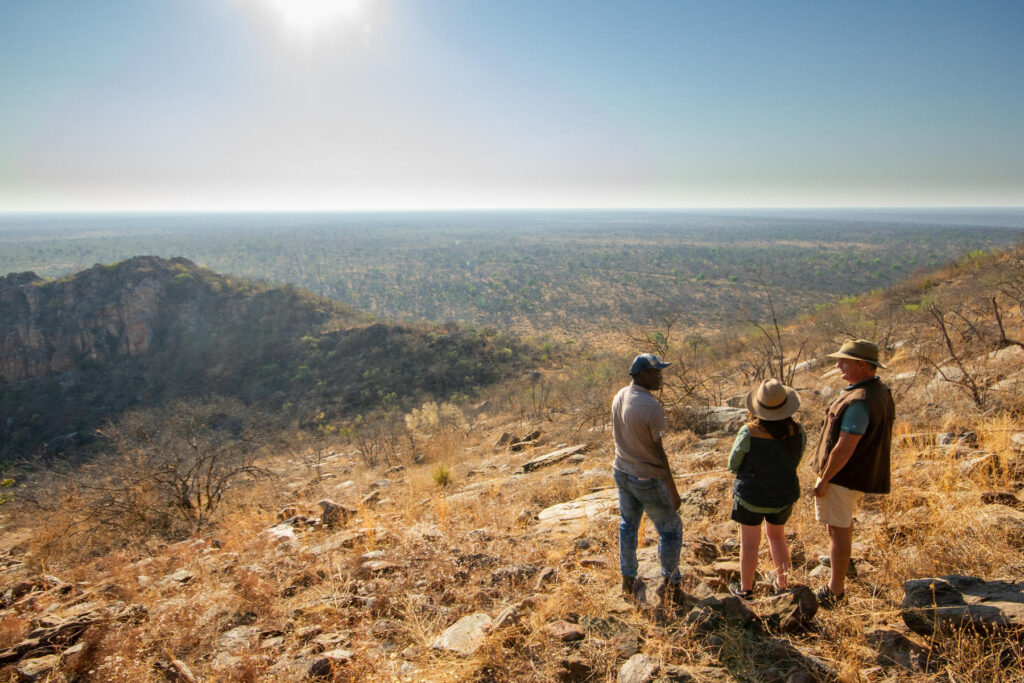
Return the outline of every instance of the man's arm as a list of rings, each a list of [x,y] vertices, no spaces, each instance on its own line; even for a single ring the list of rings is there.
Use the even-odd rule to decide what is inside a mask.
[[[681,504],[681,499],[678,492],[667,456],[660,438],[654,442],[656,452],[666,473],[664,479],[670,490],[670,503],[674,509],[678,510]]]
[[[823,496],[826,492],[832,478],[846,465],[863,435],[840,431],[836,444],[829,454],[825,470],[818,476],[813,491],[815,496]]]

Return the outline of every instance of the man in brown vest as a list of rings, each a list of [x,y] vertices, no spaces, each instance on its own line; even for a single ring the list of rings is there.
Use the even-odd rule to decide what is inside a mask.
[[[857,502],[865,493],[886,494],[890,492],[890,449],[895,410],[890,390],[876,375],[876,368],[886,368],[879,361],[878,347],[869,340],[846,340],[838,352],[828,355],[837,359],[837,367],[849,384],[827,410],[814,462],[817,477],[814,489],[816,518],[827,525],[830,542],[829,552],[831,568],[830,583],[815,592],[822,607],[831,608],[845,599],[845,579],[851,555],[854,511]]]

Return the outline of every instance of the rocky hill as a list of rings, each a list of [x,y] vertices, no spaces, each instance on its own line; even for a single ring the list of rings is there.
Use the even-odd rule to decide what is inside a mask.
[[[529,363],[532,353],[511,340],[464,331],[372,322],[347,308],[288,287],[274,288],[222,277],[181,258],[169,260],[144,255],[111,265],[99,265],[68,278],[52,282],[25,272],[0,278],[0,455],[0,461],[75,452],[90,442],[95,429],[125,410],[211,395],[231,396],[287,419],[302,419],[313,413],[349,417],[378,408],[383,402],[407,407],[431,397],[442,399],[454,393],[468,394]]]
[[[623,379],[628,357],[609,365],[585,354],[569,369],[546,368],[531,389],[492,387],[490,400],[468,409],[418,408],[407,413],[408,433],[396,451],[398,463],[367,467],[364,444],[339,435],[320,456],[298,442],[261,461],[275,475],[236,492],[211,525],[182,540],[154,528],[148,536],[82,531],[82,516],[107,505],[116,491],[97,476],[85,484],[20,492],[3,508],[6,539],[0,570],[0,664],[10,679],[61,681],[787,681],[1016,681],[1024,679],[1024,423],[1019,398],[1024,309],[1014,304],[1024,252],[974,257],[955,267],[809,316],[780,330],[784,370],[801,392],[800,418],[814,439],[825,405],[843,384],[823,352],[834,349],[837,332],[883,340],[888,369],[881,374],[897,395],[892,494],[866,498],[857,515],[847,603],[833,610],[820,610],[810,590],[826,581],[828,538],[805,497],[786,526],[794,562],[793,591],[772,596],[763,572],[749,602],[726,593],[738,572],[737,526],[729,520],[732,477],[722,469],[743,411],[731,406],[751,387],[761,337],[745,338],[711,366],[671,369],[663,398],[677,397],[666,445],[684,502],[683,593],[658,603],[650,592],[637,604],[625,603],[619,591],[616,495],[609,468],[613,453],[606,408]],[[647,524],[642,528],[641,571],[649,587],[657,576],[656,534]],[[699,369],[709,393],[695,392],[685,374]],[[805,493],[814,479],[806,462],[799,471]],[[772,567],[763,542],[760,570]],[[668,353],[693,353],[668,344]]]

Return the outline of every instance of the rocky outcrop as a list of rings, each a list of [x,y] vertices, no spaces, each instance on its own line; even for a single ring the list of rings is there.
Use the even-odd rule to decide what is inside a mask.
[[[30,273],[15,273],[0,279],[0,381],[15,382],[33,377],[64,372],[83,362],[101,362],[124,356],[139,356],[149,352],[153,344],[158,319],[169,289],[182,282],[181,277],[193,278],[197,267],[188,260],[180,258],[167,261],[156,257],[142,256],[111,266],[96,266],[69,279],[49,283]]]
[[[946,633],[967,631],[985,634],[1006,633],[1024,634],[1024,582],[1000,581],[989,581],[973,576],[950,575],[941,577],[916,579],[905,582],[905,595],[901,605],[901,616],[908,627],[919,634],[930,636],[935,632]]]

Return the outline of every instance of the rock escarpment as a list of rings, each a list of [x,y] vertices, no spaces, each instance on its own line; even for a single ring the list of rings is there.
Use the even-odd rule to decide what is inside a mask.
[[[0,277],[0,460],[32,460],[41,452],[70,454],[89,444],[98,428],[130,408],[154,408],[215,395],[227,396],[287,418],[322,413],[332,416],[370,412],[385,402],[407,408],[456,393],[467,394],[531,363],[531,351],[516,340],[449,327],[371,322],[342,305],[287,286],[275,287],[220,276],[185,259],[142,256],[108,266],[99,265],[63,280],[47,281],[27,272]]]
[[[170,292],[187,280],[194,279],[198,268],[187,259],[177,258],[170,261],[144,255],[112,266],[96,266],[69,279],[48,283],[32,273],[14,273],[0,279],[0,381],[9,382],[69,371],[78,363],[110,361],[120,356],[138,356],[150,352],[158,320]]]

